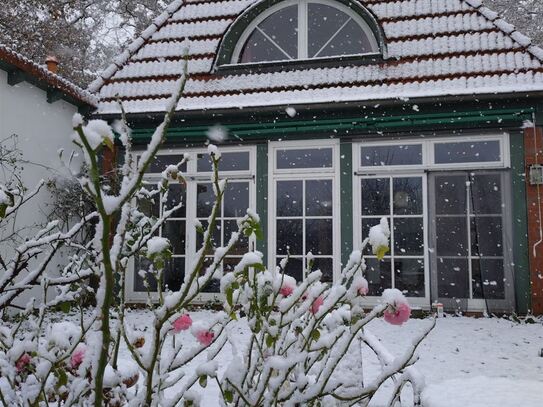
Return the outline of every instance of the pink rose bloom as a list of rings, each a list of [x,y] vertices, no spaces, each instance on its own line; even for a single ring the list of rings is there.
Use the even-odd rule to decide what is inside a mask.
[[[86,350],[86,346],[83,344],[79,344],[76,348],[74,352],[71,356],[70,361],[71,366],[73,369],[77,369],[83,361],[85,356]]]
[[[320,296],[314,300],[314,301],[311,306],[311,310],[310,308],[311,313],[316,314],[323,303],[324,301],[322,297]]]
[[[280,294],[284,297],[287,297],[291,295],[294,290],[294,287],[288,283],[284,283],[280,290]]]
[[[178,333],[182,331],[187,330],[192,326],[192,320],[189,314],[183,314],[173,322],[173,329],[175,333]]]
[[[208,330],[198,330],[195,335],[197,340],[201,345],[206,347],[210,345],[213,340],[214,336],[214,333]]]
[[[16,363],[16,371],[19,373],[25,369],[27,365],[31,362],[31,356],[27,353],[22,354]]]
[[[360,277],[355,280],[353,284],[357,294],[363,296],[367,295],[368,291],[369,291],[368,287],[368,283],[366,279],[362,277]]]
[[[399,303],[395,303],[394,307],[390,306],[386,309],[384,313],[384,317],[385,321],[393,325],[401,325],[409,319],[411,313],[411,309],[408,303],[403,302]]]

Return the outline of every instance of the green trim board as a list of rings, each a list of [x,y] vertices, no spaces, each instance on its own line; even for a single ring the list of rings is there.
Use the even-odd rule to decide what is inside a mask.
[[[531,119],[535,110],[532,106],[523,108],[499,109],[453,112],[445,112],[426,114],[409,114],[374,117],[360,117],[305,120],[288,120],[269,122],[262,122],[227,124],[223,125],[232,137],[245,140],[280,137],[286,134],[309,134],[313,136],[318,133],[331,132],[335,134],[347,134],[386,131],[396,131],[425,128],[429,127],[433,129],[443,126],[460,126],[497,125],[502,126],[512,123],[516,123]],[[209,125],[189,125],[185,128],[173,127],[168,131],[168,141],[173,142],[180,140],[184,142],[192,139],[205,138]],[[133,141],[139,143],[147,141],[152,134],[152,130],[147,127],[133,130]]]
[[[525,168],[524,154],[525,153],[523,133],[519,132],[510,135],[511,178],[512,206],[513,254],[516,302],[517,313],[526,314],[530,308],[531,300],[531,292],[529,254],[527,231],[528,231]]]
[[[267,248],[268,214],[268,146],[267,143],[257,145],[256,172],[256,209],[260,219],[260,223],[263,233],[264,239],[257,241],[257,249],[263,253],[264,264],[267,264],[268,258],[267,254],[268,246]]]

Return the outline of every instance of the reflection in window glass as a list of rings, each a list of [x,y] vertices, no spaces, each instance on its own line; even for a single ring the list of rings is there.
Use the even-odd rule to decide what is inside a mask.
[[[221,158],[219,162],[219,173],[225,171],[245,171],[249,170],[250,162],[250,154],[247,150],[242,152],[225,152],[221,153]],[[197,172],[212,172],[213,170],[211,159],[209,154],[197,154]]]
[[[313,168],[331,168],[333,164],[332,148],[315,148],[311,149],[293,149],[277,150],[277,169],[306,168],[306,169]]]
[[[274,61],[296,59],[298,54],[297,44],[298,28],[298,5],[293,5],[281,9],[268,17],[259,24],[248,38],[241,54],[239,62],[244,63],[267,61]]]
[[[481,162],[497,162],[501,161],[501,157],[500,142],[497,140],[490,140],[488,141],[460,142],[434,143],[434,149],[435,163],[438,164],[464,163]]]
[[[309,3],[308,8],[308,54],[309,58],[328,57],[343,55],[365,54],[372,51],[372,47],[368,37],[360,25],[352,19],[349,15],[338,9],[329,5],[316,3]]]
[[[147,173],[161,173],[165,170],[167,166],[172,165],[176,165],[180,163],[183,159],[183,155],[181,154],[170,155],[160,154],[161,155],[156,155],[154,160],[150,163]],[[181,172],[186,172],[186,162],[180,168]],[[138,157],[138,163],[140,158]]]
[[[438,295],[443,298],[468,299],[472,298],[487,299],[505,299],[504,265],[506,252],[503,247],[504,231],[504,218],[502,202],[502,175],[498,173],[465,172],[461,174],[436,176],[434,184],[436,205],[435,233],[438,287]]]
[[[297,262],[288,266],[292,273],[298,273],[298,265],[301,265],[301,276],[303,276],[308,266],[308,253],[312,254],[314,258],[313,270],[320,269],[323,274],[322,281],[331,281],[333,274],[333,184],[332,179],[302,179],[298,180],[276,180],[276,213],[277,219],[275,225],[275,243],[277,259],[288,254]]]
[[[362,214],[364,216],[388,215],[390,212],[390,178],[368,178],[361,180],[361,192]]]
[[[384,260],[380,262],[376,259],[369,245],[363,250],[368,262],[367,278],[370,283],[370,295],[380,295],[383,289],[392,287],[401,290],[406,296],[415,297],[426,297],[425,284],[425,248],[423,186],[423,176],[408,177],[394,176],[382,176],[378,178],[361,178],[361,237],[363,241],[368,236],[371,227],[379,224],[382,217],[386,218],[391,231],[390,242],[391,247]]]
[[[361,166],[365,167],[386,166],[415,165],[422,165],[422,144],[409,144],[405,145],[393,145],[371,146],[361,146]]]

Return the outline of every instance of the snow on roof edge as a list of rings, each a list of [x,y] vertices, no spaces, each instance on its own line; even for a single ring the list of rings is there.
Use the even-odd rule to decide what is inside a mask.
[[[92,93],[97,93],[105,83],[108,80],[128,61],[130,57],[139,51],[139,50],[152,35],[176,12],[177,12],[184,3],[184,0],[175,0],[167,6],[165,11],[155,18],[151,24],[135,39],[129,44],[125,51],[110,64],[88,87],[87,90]]]
[[[505,34],[512,38],[517,43],[526,48],[527,52],[528,52],[539,61],[543,63],[543,48],[533,44],[532,39],[522,33],[513,25],[509,23],[498,13],[485,6],[481,0],[462,0],[479,12],[484,17],[490,21]]]
[[[53,87],[63,92],[74,99],[94,107],[98,107],[98,98],[90,92],[84,89],[65,78],[51,71],[12,49],[6,45],[0,43],[0,59],[4,59],[6,63],[13,65],[30,75],[31,75]]]

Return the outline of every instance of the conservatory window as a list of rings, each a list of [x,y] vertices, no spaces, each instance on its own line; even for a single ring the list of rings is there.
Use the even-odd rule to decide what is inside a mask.
[[[333,281],[339,261],[338,256],[339,251],[338,242],[339,213],[337,207],[338,188],[337,169],[337,144],[333,142],[314,140],[310,143],[298,142],[289,142],[273,143],[270,156],[270,166],[273,170],[273,176],[270,185],[271,207],[270,228],[271,234],[270,257],[273,265],[278,265],[284,258],[289,257],[285,272],[300,281],[304,279],[310,259],[313,261],[312,271],[319,269],[322,273],[322,281]]]
[[[322,58],[350,55],[372,54],[378,52],[379,48],[373,31],[361,16],[348,7],[338,2],[326,0],[287,0],[273,6],[256,18],[247,28],[241,36],[233,56],[232,63],[251,63]]]
[[[193,262],[195,254],[202,244],[202,234],[196,231],[195,218],[205,227],[215,200],[212,184],[212,165],[209,155],[201,150],[187,150],[160,152],[150,166],[145,180],[148,184],[147,189],[156,188],[156,184],[161,178],[161,173],[167,165],[175,165],[181,161],[184,153],[189,153],[192,158],[181,169],[185,175],[186,183],[171,183],[165,210],[182,202],[186,204],[172,215],[158,231],[158,235],[168,238],[172,247],[172,256],[164,270],[162,285],[171,290],[178,290],[181,286],[186,272]],[[237,221],[245,215],[248,208],[255,209],[255,152],[253,147],[222,147],[219,165],[219,176],[228,180],[220,211],[216,221],[216,227],[213,232],[212,241],[215,247],[227,245],[232,233],[238,230]],[[128,295],[130,299],[137,300],[146,299],[146,290],[140,270],[149,270],[149,262],[141,256],[135,260],[132,282],[128,284]],[[248,251],[250,243],[254,244],[253,240],[243,236],[224,261],[222,265],[224,273],[230,271],[239,261],[244,253]],[[159,216],[161,209],[158,203],[162,195],[152,201],[148,200],[140,202],[140,206],[148,215]],[[202,299],[211,298],[219,291],[218,281],[213,280],[203,291]],[[152,292],[157,290],[157,283],[150,274],[146,277]],[[208,264],[212,259],[213,253],[209,253]]]

